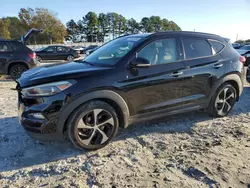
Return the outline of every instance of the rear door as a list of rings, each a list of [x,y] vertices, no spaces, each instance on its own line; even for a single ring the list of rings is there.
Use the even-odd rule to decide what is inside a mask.
[[[220,53],[225,47],[221,42],[214,40],[209,40],[206,38],[186,37],[181,39],[183,45],[185,62],[185,69],[184,73],[185,79],[183,86],[183,97],[187,99],[187,104],[191,105],[195,105],[202,106],[207,105],[209,96],[211,92],[213,82],[222,75],[224,74],[224,63],[221,58]]]
[[[12,59],[13,55],[13,52],[11,48],[8,44],[7,42],[0,42],[0,73],[6,73],[6,65],[8,61]]]
[[[48,47],[41,52],[42,56],[42,59],[45,60],[54,60],[58,59],[57,54],[57,47],[55,46],[50,46]]]
[[[58,46],[57,49],[57,58],[61,60],[65,60],[69,54],[70,49],[66,47],[62,46]]]

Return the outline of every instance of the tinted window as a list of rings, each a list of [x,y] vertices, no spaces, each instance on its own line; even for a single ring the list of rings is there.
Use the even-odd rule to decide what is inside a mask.
[[[203,39],[191,38],[185,38],[183,39],[182,40],[184,45],[186,57],[187,59],[194,58],[204,57],[213,55],[212,53],[212,49],[210,45],[207,41],[208,40]]]
[[[55,46],[51,46],[47,48],[46,47],[45,51],[50,52],[56,51],[56,47]]]
[[[245,45],[247,46],[243,46],[242,48],[239,48],[245,50],[250,50],[250,46],[249,45]]]
[[[66,52],[68,50],[64,47],[57,47],[57,51],[60,52]]]
[[[12,51],[22,51],[22,52],[26,51],[30,51],[32,50],[27,47],[27,46],[20,42],[14,41],[10,43],[8,44],[10,44],[12,49],[14,50]]]
[[[0,41],[0,52],[6,52],[11,51],[11,50],[6,43],[1,43]]]
[[[176,40],[174,39],[161,39],[163,40],[158,40],[153,42],[149,44],[140,51],[137,55],[137,57],[141,57],[146,59],[150,61],[151,65],[164,64],[174,62],[178,60],[179,58],[177,54],[177,49]]]
[[[224,47],[225,46],[221,43],[217,41],[209,40],[209,41],[213,48],[215,52],[215,53],[219,53]]]

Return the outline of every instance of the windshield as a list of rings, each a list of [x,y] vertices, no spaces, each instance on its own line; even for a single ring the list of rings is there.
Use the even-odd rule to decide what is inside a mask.
[[[246,50],[250,50],[250,46],[244,46],[240,49]]]
[[[84,59],[84,62],[95,65],[108,65],[106,66],[114,65],[124,56],[135,47],[135,45],[139,43],[142,39],[142,37],[131,36],[127,36],[125,37],[119,38],[112,41],[106,44],[99,48],[91,54]]]

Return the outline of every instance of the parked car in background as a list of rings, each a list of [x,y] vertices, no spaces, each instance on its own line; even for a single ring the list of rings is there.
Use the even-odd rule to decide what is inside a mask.
[[[12,40],[0,39],[0,73],[3,74],[9,75],[14,79],[16,79],[20,77],[23,72],[33,67],[35,67],[39,64],[36,61],[36,54],[30,49],[27,46],[20,42]]]
[[[75,50],[71,48],[64,46],[49,46],[40,49],[36,51],[37,57],[37,59],[40,63],[43,60],[63,60],[72,61],[76,58],[80,57],[80,53]]]
[[[66,134],[76,148],[97,149],[103,147],[116,135],[119,127],[125,128],[133,122],[142,121],[163,117],[173,114],[202,109],[206,109],[208,113],[215,117],[226,117],[240,97],[243,89],[244,67],[245,58],[239,55],[225,39],[216,35],[194,32],[169,31],[150,34],[139,34],[120,37],[102,46],[83,60],[49,67],[44,67],[25,72],[18,81],[17,87],[18,93],[18,103],[19,119],[22,125],[31,137],[44,140],[63,139]]]
[[[91,45],[87,47],[83,50],[83,54],[86,54],[87,51],[95,48],[99,46],[97,45]]]
[[[98,46],[94,48],[86,51],[86,55],[88,56],[89,55],[99,48],[99,46]]]
[[[246,61],[245,66],[246,66],[250,65],[250,45],[246,45],[244,46],[239,49],[237,49],[237,51],[238,53],[246,58]]]
[[[241,44],[237,43],[232,43],[232,45],[234,49],[238,49],[241,48]]]
[[[83,50],[87,47],[79,46],[75,46],[71,48],[75,49],[73,50],[79,51],[80,54],[83,54]]]

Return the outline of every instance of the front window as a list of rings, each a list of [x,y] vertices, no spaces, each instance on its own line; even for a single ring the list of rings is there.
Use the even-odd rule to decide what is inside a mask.
[[[137,57],[139,57],[147,59],[151,64],[152,65],[165,64],[175,62],[179,60],[179,57],[177,51],[177,42],[175,38],[169,38],[167,39],[163,39],[157,40],[151,43],[146,46],[139,52],[138,51]]]
[[[91,54],[84,59],[84,61],[90,64],[96,65],[107,66],[115,65],[116,63],[130,51],[140,42],[142,41],[143,37],[135,36],[126,36],[114,40],[110,42],[99,48]]]

